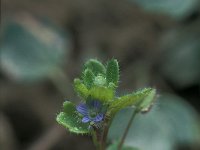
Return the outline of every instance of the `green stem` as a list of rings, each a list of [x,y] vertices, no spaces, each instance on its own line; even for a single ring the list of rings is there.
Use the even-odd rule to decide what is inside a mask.
[[[122,147],[124,143],[126,137],[130,128],[135,117],[138,112],[139,111],[135,110],[134,111],[130,119],[126,128],[122,137],[118,146],[118,150],[122,150]]]

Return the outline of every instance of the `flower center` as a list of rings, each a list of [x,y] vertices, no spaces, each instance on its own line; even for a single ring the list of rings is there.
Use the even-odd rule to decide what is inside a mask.
[[[93,110],[91,110],[89,114],[89,115],[91,118],[95,118],[98,114],[98,112]]]

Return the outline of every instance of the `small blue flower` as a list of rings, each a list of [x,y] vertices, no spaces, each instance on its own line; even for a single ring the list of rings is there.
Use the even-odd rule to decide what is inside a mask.
[[[85,123],[91,122],[96,123],[98,123],[103,120],[104,116],[104,114],[102,110],[102,106],[100,102],[96,100],[93,100],[87,103],[86,104],[82,103],[76,106],[76,110],[81,114],[83,115],[82,122]]]

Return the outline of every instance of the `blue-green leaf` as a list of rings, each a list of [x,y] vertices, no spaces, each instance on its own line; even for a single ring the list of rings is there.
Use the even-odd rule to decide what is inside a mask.
[[[200,22],[197,22],[187,27],[180,28],[177,30],[173,30],[164,36],[162,45],[164,50],[161,65],[161,70],[164,76],[176,86],[179,87],[186,87],[194,85],[200,84],[200,41],[200,30],[199,25],[200,27]]]
[[[119,142],[116,142],[112,143],[112,144],[108,146],[107,150],[118,150],[118,146]],[[123,145],[122,149],[120,150],[138,150],[140,149],[128,146]]]
[[[2,29],[1,42],[1,50],[0,55],[1,63],[1,67],[6,74],[14,79],[21,81],[21,80],[26,81],[35,81],[42,78],[46,77],[50,74],[55,73],[56,68],[58,68],[64,62],[67,50],[69,49],[69,40],[64,38],[63,34],[62,34],[56,29],[49,24],[42,22],[42,21],[30,16],[29,16],[22,19],[16,18],[12,21],[5,23]]]
[[[134,146],[142,150],[174,150],[176,145],[181,143],[186,144],[197,144],[200,139],[199,118],[193,108],[187,103],[182,99],[176,96],[172,95],[168,95],[164,94],[166,95],[161,95],[157,102],[156,106],[154,106],[150,112],[145,114],[138,114],[133,122],[131,126],[128,134],[125,141],[125,145],[130,146]],[[130,108],[128,108],[119,112],[115,117],[111,125],[108,138],[112,141],[120,140],[123,133],[134,110]]]
[[[131,0],[146,10],[153,12],[161,13],[170,15],[175,18],[180,19],[187,17],[189,15],[196,10],[199,2],[198,0]]]

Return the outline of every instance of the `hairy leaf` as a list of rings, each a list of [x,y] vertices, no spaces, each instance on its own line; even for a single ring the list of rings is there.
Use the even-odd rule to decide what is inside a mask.
[[[95,77],[94,84],[96,86],[105,86],[106,84],[106,78],[104,76],[100,75],[99,75]]]
[[[111,112],[111,114],[114,114],[120,110],[129,106],[133,106],[134,104],[134,106],[139,108],[139,110],[146,109],[150,106],[151,106],[153,99],[150,98],[154,97],[151,95],[155,94],[155,89],[149,88],[145,88],[143,89],[138,91],[131,94],[126,95],[118,98],[114,101],[112,103],[109,108]]]
[[[110,83],[114,83],[117,87],[117,85],[119,78],[119,67],[118,63],[116,59],[113,59],[109,61],[107,65],[106,72],[106,78],[108,86],[109,84]]]
[[[74,88],[78,95],[84,98],[87,98],[89,94],[89,90],[87,88],[82,82],[80,79],[74,79]]]
[[[107,102],[112,101],[114,97],[114,93],[113,89],[104,87],[94,86],[96,87],[92,87],[89,92],[91,97],[92,98],[97,99],[103,102]]]
[[[81,120],[82,118],[78,115],[74,104],[68,101],[67,101],[63,103],[63,112],[60,112],[57,117],[56,119],[58,123],[62,125],[66,128],[71,132],[79,134],[82,134],[89,133],[88,126],[89,128],[89,124],[85,123],[82,123]]]
[[[136,107],[137,107],[139,111],[144,112],[150,111],[149,110],[152,106],[154,102],[156,99],[156,91],[157,90],[153,89],[152,90],[148,92],[148,95],[147,93],[145,97],[142,101],[142,102],[137,105],[136,103]]]
[[[86,86],[89,90],[90,89],[94,83],[94,81],[95,77],[93,73],[90,69],[86,69],[84,72],[83,77],[83,82]]]
[[[84,66],[86,70],[87,68],[91,70],[96,77],[98,74],[103,74],[104,76],[105,72],[105,68],[103,64],[97,60],[95,59],[90,59],[90,60],[86,62]]]

